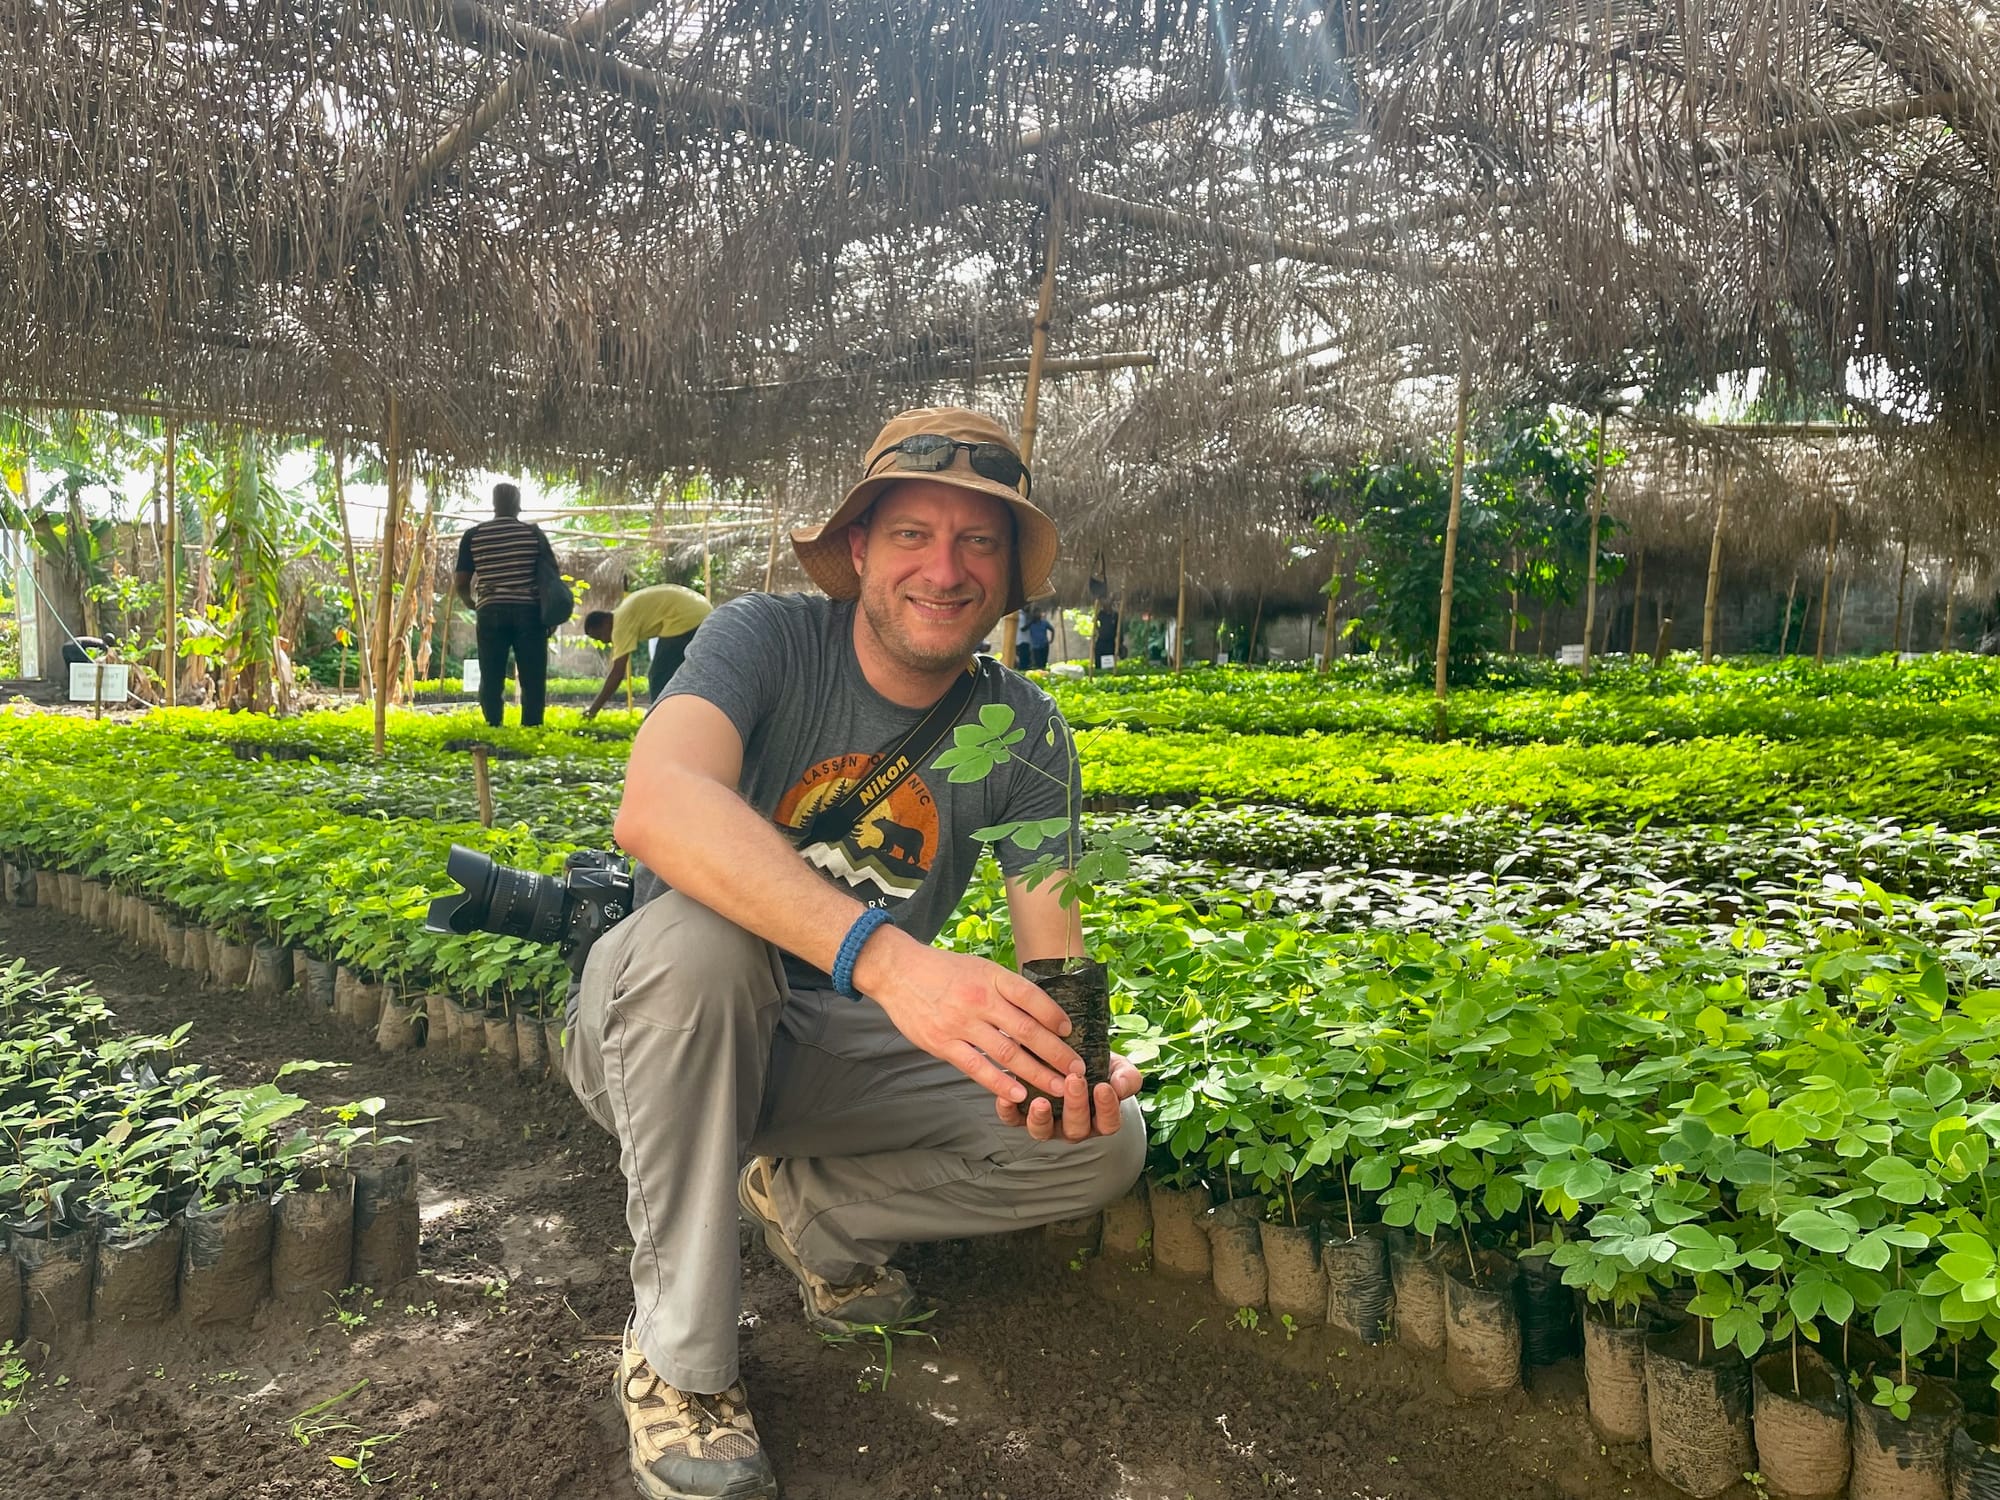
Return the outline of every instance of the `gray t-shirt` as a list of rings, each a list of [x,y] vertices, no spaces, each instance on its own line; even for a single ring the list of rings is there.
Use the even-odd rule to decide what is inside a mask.
[[[875,759],[921,721],[926,710],[897,706],[873,689],[861,671],[853,643],[855,605],[812,595],[751,594],[716,608],[689,643],[687,658],[662,698],[693,694],[726,713],[745,743],[741,793],[750,805],[789,833],[871,770]],[[959,724],[975,723],[987,703],[1007,704],[1024,736],[1013,748],[1017,758],[977,782],[953,783],[929,761],[953,743],[952,734],[860,816],[852,832],[836,843],[808,845],[800,853],[830,880],[868,905],[885,907],[897,927],[926,943],[933,941],[963,896],[980,854],[973,830],[997,824],[1062,817],[1068,808],[1074,842],[1080,787],[1069,749],[1069,735],[1051,698],[1014,671],[990,662]],[[1064,843],[1054,840],[1031,852],[1005,841],[995,850],[1003,871],[1015,875]],[[788,955],[787,972],[795,987],[824,987],[830,982],[822,971]],[[642,901],[658,891],[657,878],[645,875],[636,894]]]

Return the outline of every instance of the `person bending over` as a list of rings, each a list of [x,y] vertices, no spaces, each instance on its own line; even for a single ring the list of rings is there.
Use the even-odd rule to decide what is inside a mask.
[[[933,946],[981,855],[974,830],[1007,820],[1073,818],[1079,801],[1068,736],[1051,699],[1017,673],[972,653],[1003,613],[1046,589],[1058,542],[1007,430],[978,413],[950,408],[902,413],[867,448],[860,477],[823,526],[793,534],[794,551],[822,595],[745,595],[714,610],[635,740],[614,835],[636,862],[637,910],[593,947],[570,1007],[564,1072],[589,1114],[617,1138],[626,1186],[634,1302],[616,1378],[635,1480],[655,1500],[779,1493],[738,1373],[739,1207],[798,1284],[807,1322],[829,1334],[897,1324],[921,1313],[910,1284],[888,1261],[901,1243],[1010,1231],[1094,1212],[1129,1189],[1144,1161],[1138,1070],[1114,1058],[1108,1081],[1087,1089],[1062,1010],[1015,970]],[[1081,955],[1079,914],[1023,874],[1035,856],[1004,842],[997,850],[1019,960]],[[954,783],[933,764],[956,723],[1000,703],[1026,731],[1013,760],[977,783]]]
[[[677,585],[665,584],[632,591],[613,611],[593,610],[586,615],[582,626],[587,637],[610,645],[610,661],[605,681],[583,716],[591,719],[607,705],[626,678],[631,657],[642,642],[652,640],[648,688],[649,702],[656,702],[684,660],[687,646],[695,631],[711,612],[709,600],[694,590]]]

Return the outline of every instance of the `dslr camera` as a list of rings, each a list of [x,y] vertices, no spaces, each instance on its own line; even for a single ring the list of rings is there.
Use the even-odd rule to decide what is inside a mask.
[[[462,888],[461,893],[437,898],[430,903],[424,925],[428,931],[467,934],[475,930],[559,945],[573,975],[580,978],[592,944],[633,910],[633,877],[629,859],[603,851],[576,851],[568,856],[561,876],[548,876],[500,865],[484,854],[453,844],[448,858],[446,874]]]

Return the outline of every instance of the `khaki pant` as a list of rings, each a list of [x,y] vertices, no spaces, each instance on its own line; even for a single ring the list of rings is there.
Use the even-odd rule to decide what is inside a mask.
[[[1142,1168],[1146,1136],[1136,1100],[1126,1100],[1120,1132],[1108,1138],[1040,1143],[998,1121],[992,1096],[953,1067],[911,1046],[872,1001],[852,1002],[829,990],[789,990],[776,949],[689,898],[668,891],[596,944],[571,1007],[564,1071],[588,1113],[617,1138],[627,1189],[637,1340],[656,1372],[676,1387],[709,1394],[736,1381],[740,1281],[736,1177],[750,1154],[780,1157],[774,1193],[781,1222],[807,1266],[836,1284],[887,1261],[899,1244],[1015,1230],[1094,1212],[1127,1190]]]

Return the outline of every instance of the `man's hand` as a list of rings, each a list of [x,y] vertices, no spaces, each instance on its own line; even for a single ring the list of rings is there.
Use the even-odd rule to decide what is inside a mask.
[[[1025,1107],[1004,1098],[997,1099],[997,1113],[1003,1125],[1025,1126],[1031,1138],[1041,1142],[1059,1138],[1074,1141],[1115,1134],[1121,1126],[1121,1102],[1137,1094],[1143,1079],[1137,1068],[1125,1057],[1111,1054],[1108,1081],[1098,1083],[1086,1094],[1085,1079],[1074,1074],[1065,1080],[1062,1112],[1059,1120],[1049,1099],[1037,1099]]]
[[[1050,1094],[1064,1091],[1066,1078],[1082,1089],[1083,1060],[1060,1038],[1071,1029],[1067,1015],[1040,988],[1013,971],[985,959],[943,951],[921,943],[889,926],[871,936],[856,967],[855,987],[879,1003],[903,1036],[927,1053],[951,1064],[994,1094],[1001,1105],[1023,1106],[1028,1098],[1023,1080]]]
[[[594,718],[599,711],[599,705],[593,703],[582,712],[581,717],[584,721],[588,721]]]

